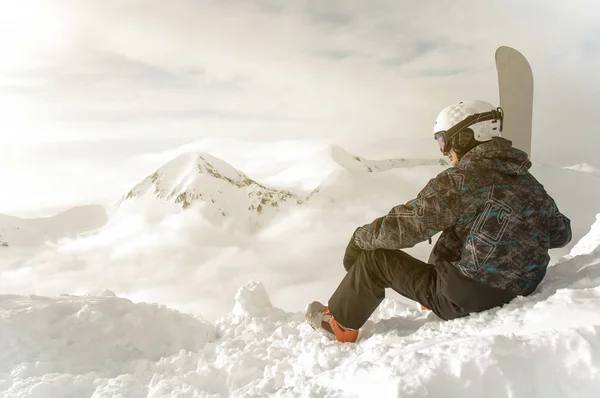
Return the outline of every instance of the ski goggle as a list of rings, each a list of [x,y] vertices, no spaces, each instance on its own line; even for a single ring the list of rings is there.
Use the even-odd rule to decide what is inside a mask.
[[[504,113],[501,107],[494,110],[487,112],[470,115],[463,120],[447,130],[441,131],[434,133],[434,138],[438,143],[440,147],[440,151],[444,154],[447,154],[451,148],[451,141],[454,136],[460,132],[474,124],[485,121],[492,120],[499,120],[500,124],[499,132],[503,130],[503,121]]]
[[[434,134],[434,138],[438,143],[440,147],[440,151],[444,154],[451,148],[446,148],[447,142],[446,138],[445,131],[441,131]]]

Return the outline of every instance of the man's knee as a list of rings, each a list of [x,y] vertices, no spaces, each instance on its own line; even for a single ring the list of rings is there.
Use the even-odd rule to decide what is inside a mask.
[[[354,263],[351,268],[346,271],[352,273],[357,281],[369,285],[374,284],[378,286],[381,285],[380,268],[381,254],[376,253],[376,251],[369,251],[361,250],[358,254]]]
[[[364,268],[369,271],[373,271],[381,268],[386,262],[384,250],[374,250],[370,251],[362,250],[357,258],[355,264],[360,266]]]
[[[399,260],[396,260],[394,251],[378,249],[379,250],[367,251],[362,251],[358,257],[355,265],[357,274],[361,275],[361,277],[370,281],[369,283],[383,289],[392,287],[392,280],[396,277],[399,270],[394,263]]]
[[[392,265],[396,262],[401,261],[407,254],[400,250],[377,249],[377,250],[368,251],[364,251],[360,254],[364,254],[362,261],[370,265],[379,267]]]
[[[392,278],[396,275],[401,275],[415,268],[421,269],[421,265],[429,266],[401,250],[395,250],[379,249],[373,251],[365,252],[364,262],[371,270],[375,270],[379,274],[384,275],[388,278]]]

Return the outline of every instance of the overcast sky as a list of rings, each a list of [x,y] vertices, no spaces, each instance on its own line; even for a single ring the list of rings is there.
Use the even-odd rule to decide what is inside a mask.
[[[594,161],[600,142],[596,121],[600,103],[600,7],[594,0],[546,1],[466,1],[368,1],[184,0],[167,2],[155,0],[34,0],[22,1],[0,0],[0,155],[13,148],[59,141],[63,144],[41,147],[59,154],[76,150],[80,157],[120,160],[149,151],[167,150],[206,137],[233,137],[249,140],[305,140],[320,137],[370,156],[439,156],[431,136],[433,122],[440,109],[462,99],[481,99],[498,104],[494,51],[500,45],[511,45],[527,55],[535,75],[534,133],[533,158],[538,161],[565,164]],[[0,176],[17,179],[17,171],[26,168],[27,156],[2,156]]]

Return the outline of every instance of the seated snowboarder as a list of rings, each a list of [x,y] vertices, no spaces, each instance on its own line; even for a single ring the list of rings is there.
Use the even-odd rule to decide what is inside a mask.
[[[511,142],[499,136],[502,124],[502,110],[482,101],[464,101],[446,108],[440,112],[435,122],[434,135],[443,154],[448,156],[453,166],[431,179],[415,199],[391,209],[389,213],[356,230],[347,246],[343,261],[347,273],[326,306],[318,302],[310,303],[305,316],[311,326],[331,339],[346,342],[355,342],[360,329],[383,300],[386,288],[391,288],[400,294],[423,305],[446,321],[506,304],[519,295],[526,296],[533,292],[544,277],[550,260],[548,249],[566,246],[571,239],[570,220],[559,212],[554,200],[528,171],[531,165],[526,152],[513,148]],[[428,239],[443,230],[426,264],[401,250]]]

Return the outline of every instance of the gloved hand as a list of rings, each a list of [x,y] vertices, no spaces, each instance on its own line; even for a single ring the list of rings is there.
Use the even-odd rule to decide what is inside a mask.
[[[347,247],[344,254],[343,263],[345,270],[348,271],[351,269],[359,255],[362,250],[355,242],[354,238],[354,234],[353,234]]]

